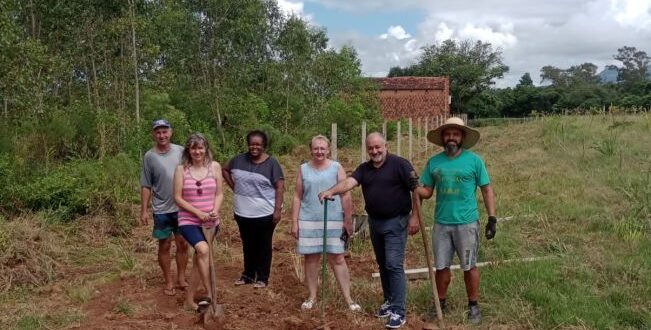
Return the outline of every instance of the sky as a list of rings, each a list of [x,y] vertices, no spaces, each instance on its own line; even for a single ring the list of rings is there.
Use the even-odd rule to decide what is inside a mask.
[[[329,39],[329,46],[338,49],[344,45],[354,46],[361,60],[363,75],[381,77],[386,75],[391,67],[398,66],[404,67],[416,62],[424,46],[439,43],[447,39],[464,40],[468,39],[491,43],[493,49],[502,51],[503,61],[510,69],[503,79],[495,80],[495,86],[499,88],[515,86],[522,75],[529,72],[536,85],[540,84],[540,69],[547,64],[563,69],[588,62],[598,65],[600,71],[608,64],[620,65],[613,57],[622,46],[632,46],[651,54],[651,0],[457,0],[451,1],[425,0],[277,0],[282,11],[288,15],[298,15],[313,25],[325,28]]]

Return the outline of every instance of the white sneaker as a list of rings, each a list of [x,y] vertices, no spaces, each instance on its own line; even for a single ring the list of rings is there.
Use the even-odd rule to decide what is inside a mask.
[[[314,300],[309,299],[305,301],[304,301],[301,306],[301,310],[303,311],[307,311],[312,309],[314,305]]]
[[[351,303],[349,306],[349,310],[352,312],[360,312],[362,309],[360,305],[356,303]]]

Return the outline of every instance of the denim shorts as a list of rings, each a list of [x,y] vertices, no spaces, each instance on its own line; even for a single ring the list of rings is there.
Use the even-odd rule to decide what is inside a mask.
[[[178,212],[173,212],[171,213],[157,214],[153,214],[153,221],[154,223],[152,235],[155,239],[162,240],[168,239],[172,234],[178,233]]]
[[[462,270],[467,271],[476,266],[477,259],[477,255],[479,248],[479,220],[468,224],[458,225],[444,225],[436,223],[433,230],[432,237],[432,242],[435,259],[435,268],[438,270],[449,268],[455,252],[459,258],[460,266]]]
[[[203,241],[207,241],[203,234],[202,227],[195,225],[184,225],[179,227],[179,232],[189,244],[193,247],[198,243]],[[219,226],[215,230],[219,230]],[[212,230],[212,227],[209,229]]]

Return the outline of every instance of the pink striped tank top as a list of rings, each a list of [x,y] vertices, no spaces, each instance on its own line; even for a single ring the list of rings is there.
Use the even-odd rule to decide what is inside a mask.
[[[204,212],[208,213],[212,211],[214,207],[215,195],[217,191],[217,187],[211,164],[208,169],[207,175],[200,180],[193,178],[188,168],[184,169],[182,194],[182,198],[196,208]],[[202,223],[199,218],[192,213],[179,207],[178,218],[179,226],[190,225],[209,227],[213,227],[219,224],[220,220],[219,218],[215,221],[207,221]]]

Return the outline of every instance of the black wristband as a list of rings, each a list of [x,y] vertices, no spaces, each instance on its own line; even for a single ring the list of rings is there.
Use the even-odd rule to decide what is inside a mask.
[[[488,222],[492,223],[496,223],[497,222],[497,218],[494,216],[488,216]]]

